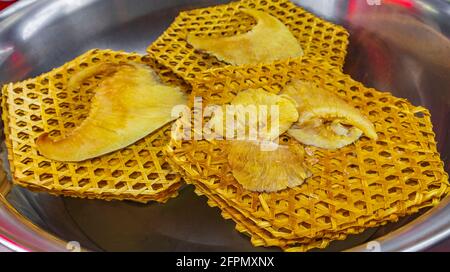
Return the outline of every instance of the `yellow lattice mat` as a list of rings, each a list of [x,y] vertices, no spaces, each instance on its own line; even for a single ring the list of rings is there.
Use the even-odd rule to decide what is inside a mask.
[[[221,36],[229,36],[247,32],[254,26],[255,19],[238,11],[243,8],[258,9],[266,12],[277,18],[287,26],[302,46],[306,56],[322,57],[334,67],[342,68],[345,58],[349,34],[343,27],[335,25],[322,19],[286,0],[244,0],[222,5],[182,12],[179,15],[167,30],[153,43],[147,49],[148,53],[153,56],[162,64],[170,68],[177,74],[187,80],[194,80],[202,72],[209,69],[223,67],[227,65],[212,56],[195,50],[186,41],[187,34],[192,33],[200,35]]]
[[[158,64],[148,56],[144,57],[137,54],[95,49],[89,51],[64,65],[38,77],[21,82],[4,86],[2,94],[2,112],[9,160],[14,182],[22,186],[35,190],[77,197],[112,199],[125,199],[142,202],[153,200],[163,202],[176,195],[181,183],[180,177],[165,160],[162,150],[170,138],[170,124],[135,143],[121,150],[96,158],[77,163],[58,162],[47,159],[39,154],[36,148],[35,139],[44,132],[49,132],[53,137],[63,136],[81,123],[87,116],[95,87],[102,80],[101,76],[92,76],[85,81],[79,90],[68,93],[66,87],[70,76],[97,63],[106,61],[116,63],[127,61],[133,61],[146,64],[153,68],[167,84],[176,85],[187,91],[188,86],[168,69]]]
[[[304,250],[314,247],[323,247],[333,239],[393,221],[402,216],[416,212],[421,208],[436,205],[449,191],[448,178],[437,150],[429,112],[423,108],[414,106],[404,99],[397,98],[386,92],[382,92],[366,87],[335,69],[324,60],[300,59],[286,63],[282,62],[266,65],[218,69],[203,73],[193,84],[192,97],[201,96],[205,104],[221,105],[230,102],[237,92],[251,88],[261,88],[273,93],[279,93],[292,78],[309,81],[337,94],[364,114],[374,123],[378,136],[376,141],[363,137],[352,145],[333,151],[310,147],[310,151],[318,162],[312,168],[313,175],[302,186],[273,193],[259,193],[247,191],[234,179],[227,161],[227,146],[225,141],[180,141],[172,140],[167,149],[170,161],[186,175],[188,181],[198,186],[198,191],[207,196],[221,208],[233,207],[229,214],[239,214],[245,219],[258,227],[251,235],[258,235],[258,231],[266,231],[283,249]],[[302,246],[286,247],[283,241],[307,238],[313,240],[330,237],[314,244],[307,242]],[[300,144],[286,134],[282,136],[283,141]]]

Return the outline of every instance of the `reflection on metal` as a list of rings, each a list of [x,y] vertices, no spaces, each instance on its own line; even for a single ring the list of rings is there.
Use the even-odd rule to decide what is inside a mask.
[[[264,250],[249,246],[248,239],[236,233],[231,223],[220,218],[219,212],[206,206],[203,198],[194,198],[191,188],[184,189],[179,197],[163,205],[154,204],[146,205],[131,204],[126,202],[107,202],[56,198],[13,189],[8,196],[9,203],[0,194],[0,235],[26,250],[66,251],[68,243],[33,225],[37,223],[46,230],[54,232],[70,241],[78,241],[85,246],[85,241],[73,237],[76,230],[86,236],[85,240],[106,250],[169,250],[174,248],[183,250]],[[350,47],[346,62],[345,72],[369,86],[391,91],[397,96],[407,98],[416,105],[423,105],[431,110],[438,146],[448,172],[450,163],[450,123],[448,119],[450,110],[450,77],[449,68],[450,2],[439,0],[383,0],[381,5],[369,5],[364,0],[296,0],[309,10],[323,17],[345,26],[351,33]],[[79,1],[55,0],[51,1],[37,1],[6,16],[8,10],[0,14],[0,83],[36,75],[58,66],[90,48],[99,47],[144,52],[148,44],[163,32],[180,10],[219,3],[229,2],[225,0],[162,0],[144,1],[89,0]],[[423,250],[450,235],[450,199],[448,198],[437,207],[402,227],[382,237],[375,237],[382,251],[412,251]],[[370,231],[365,234],[332,244],[328,250],[351,250],[366,251]],[[372,242],[371,249],[377,249]],[[33,219],[33,223],[23,216]]]

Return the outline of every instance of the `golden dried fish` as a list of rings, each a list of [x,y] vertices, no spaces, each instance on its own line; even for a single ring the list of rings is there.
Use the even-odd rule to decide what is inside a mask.
[[[241,9],[242,12],[250,15],[256,19],[257,23],[251,31],[238,35],[226,37],[199,37],[189,33],[186,41],[196,49],[204,51],[217,57],[218,59],[234,65],[267,63],[283,59],[303,56],[303,51],[299,43],[290,31],[281,21],[265,12],[249,9]]]
[[[270,93],[261,89],[250,89],[238,93],[231,103],[231,105],[225,105],[221,107],[220,114],[214,114],[210,122],[214,127],[216,133],[222,136],[227,135],[228,139],[237,137],[237,131],[241,128],[243,132],[241,135],[245,136],[247,140],[273,140],[290,128],[295,121],[297,121],[299,116],[296,107],[295,101],[288,96]],[[232,126],[226,121],[232,121]]]
[[[171,115],[171,110],[175,105],[186,104],[187,98],[177,87],[167,86],[159,82],[157,75],[148,66],[132,62],[121,64],[103,63],[87,69],[83,72],[74,76],[68,84],[68,88],[75,88],[87,78],[100,73],[106,75],[96,89],[88,116],[80,125],[62,139],[53,139],[46,133],[39,136],[36,142],[37,147],[40,153],[48,158],[61,161],[80,161],[102,155],[122,148],[140,139],[174,119]]]
[[[372,123],[356,109],[334,94],[316,86],[311,83],[298,80],[294,80],[286,86],[282,93],[291,97],[297,102],[297,108],[300,116],[298,120],[288,132],[292,136],[297,139],[301,143],[328,149],[335,149],[343,147],[352,143],[359,139],[363,133],[368,137],[372,139],[376,139],[377,135]]]
[[[311,176],[311,172],[307,168],[305,161],[305,152],[302,146],[296,145],[278,145],[278,148],[270,151],[262,150],[258,142],[250,141],[231,141],[229,145],[228,162],[231,168],[233,175],[236,179],[245,189],[260,192],[274,192],[301,185],[307,178]]]

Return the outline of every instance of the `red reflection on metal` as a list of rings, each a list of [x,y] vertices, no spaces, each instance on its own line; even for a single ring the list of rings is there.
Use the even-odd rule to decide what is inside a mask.
[[[0,10],[2,10],[12,4],[18,1],[16,0],[0,0]]]
[[[377,4],[377,0],[364,0],[366,1],[360,0],[349,0],[348,8],[347,13],[349,18],[353,16],[357,11],[361,9],[365,9],[379,6],[385,4],[390,4],[404,7],[408,9],[410,9],[414,8],[414,4],[412,0],[378,0],[379,1],[379,5]],[[372,3],[374,4],[369,4]]]
[[[29,250],[25,248],[13,241],[0,234],[0,245],[2,245],[11,250],[17,252],[29,252]]]
[[[414,5],[412,1],[413,0],[382,0],[387,3],[391,3],[403,6],[410,9],[414,7]]]

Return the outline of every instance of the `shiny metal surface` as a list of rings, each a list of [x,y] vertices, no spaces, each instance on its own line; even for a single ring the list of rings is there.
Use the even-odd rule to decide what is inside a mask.
[[[66,241],[78,241],[83,247],[93,250],[177,250],[184,251],[203,250],[207,251],[220,250],[273,250],[252,247],[247,238],[234,231],[232,222],[221,218],[218,210],[207,207],[205,199],[196,197],[190,186],[182,190],[179,198],[171,200],[166,205],[154,204],[143,205],[126,202],[110,202],[64,198],[30,192],[14,186],[9,194],[0,180],[0,199],[0,241],[9,241],[13,243],[0,243],[0,250],[17,250],[14,245],[21,247],[25,250],[66,250]],[[450,41],[450,0],[382,0],[380,5],[368,5],[378,1],[348,0],[297,0],[299,4],[321,16],[345,26],[351,32],[351,41],[344,71],[369,86],[391,91],[396,95],[408,99],[417,105],[423,105],[431,110],[438,146],[448,172],[450,156]],[[166,28],[180,10],[226,2],[209,0],[81,0],[77,1],[61,0],[22,0],[22,6],[12,6],[0,15],[0,84],[19,80],[42,73],[62,64],[88,49],[96,47],[140,52]],[[416,218],[410,217],[386,227],[367,231],[360,235],[333,244],[328,250],[367,250],[367,242],[374,239],[379,242],[383,251],[415,251],[427,249],[450,236],[450,203],[448,198],[437,207]]]

